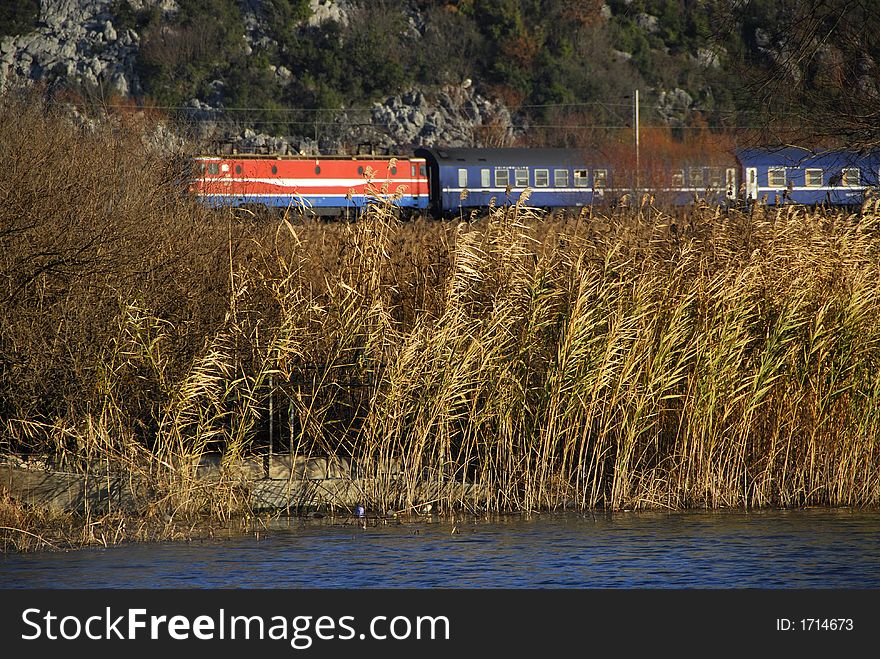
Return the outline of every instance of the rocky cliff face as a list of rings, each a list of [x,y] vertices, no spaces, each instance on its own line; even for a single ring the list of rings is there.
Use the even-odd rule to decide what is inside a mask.
[[[350,110],[341,109],[322,116],[332,118],[299,135],[272,135],[255,133],[256,122],[239,122],[233,135],[222,119],[225,104],[230,105],[223,74],[212,73],[217,79],[208,78],[212,92],[190,98],[191,91],[170,103],[184,105],[181,114],[196,125],[198,135],[206,142],[220,138],[238,150],[279,150],[298,153],[341,152],[360,144],[387,151],[406,149],[413,145],[496,146],[512,144],[527,128],[527,118],[515,115],[502,101],[487,96],[487,88],[471,85],[469,80],[444,86],[389,90],[385,100],[358,109],[355,120]],[[171,21],[160,29],[173,32],[173,18],[184,15],[176,0],[39,0],[39,16],[30,32],[0,38],[0,89],[14,81],[41,81],[51,85],[59,82],[104,100],[144,96],[154,84],[144,63],[148,63],[151,43],[155,55],[156,31],[133,17],[152,12]],[[276,56],[288,46],[279,42],[278,26],[267,19],[271,6],[264,0],[234,0],[238,8],[233,30],[238,32],[246,63],[257,62],[257,77],[269,71],[265,79],[282,90],[290,79],[307,68],[292,72],[293,60],[279,61]],[[356,24],[363,8],[356,0],[309,0],[307,18],[299,13],[295,23],[302,30],[317,30],[329,23],[342,26]],[[696,96],[669,83],[667,90],[656,88],[656,119],[677,126],[700,107]],[[398,27],[409,36],[406,47],[419,48],[429,35],[425,3],[402,3],[407,23]],[[656,39],[662,21],[649,13],[638,13],[632,21],[633,29]],[[719,52],[703,48],[692,57],[700,68],[711,69],[719,67]],[[613,14],[607,3],[598,10],[599,21],[610,21]],[[611,50],[628,61],[636,61],[632,53]],[[569,79],[561,79],[559,86],[566,87]],[[282,105],[296,103],[289,98]]]
[[[29,33],[5,37],[0,43],[0,88],[11,79],[52,81],[65,80],[76,85],[89,85],[93,88],[124,96],[141,92],[135,68],[140,36],[133,30],[121,28],[114,24],[114,16],[111,12],[112,0],[41,0],[37,27]]]
[[[34,29],[28,33],[4,37],[0,43],[0,88],[14,81],[62,82],[109,98],[138,96],[143,93],[137,65],[141,36],[115,13],[121,5],[134,12],[150,7],[171,16],[178,10],[174,0],[41,0],[38,21]],[[463,146],[484,143],[496,145],[510,143],[520,129],[503,103],[485,98],[467,84],[460,87],[429,90],[418,89],[392,96],[370,107],[368,122],[349,122],[341,115],[325,136],[312,135],[272,136],[245,128],[224,137],[237,151],[260,150],[313,154],[351,150],[352,146],[367,144],[372,149],[392,151],[416,145],[434,145]],[[239,0],[245,40],[254,47],[264,46],[268,37],[262,19],[260,0]],[[222,109],[222,100],[213,105],[193,99],[190,118],[199,123],[199,132],[206,142],[218,136],[218,124],[212,120]],[[309,26],[332,20],[343,24],[349,19],[345,0],[311,0]]]
[[[350,117],[339,119],[337,125],[323,128],[326,134],[309,136],[274,136],[246,129],[225,142],[219,149],[232,152],[264,152],[301,155],[408,152],[416,146],[444,145],[449,147],[488,146],[510,146],[525,129],[525,124],[513,116],[503,103],[482,97],[470,88],[447,87],[439,90],[411,90],[376,103],[369,109],[366,121],[352,121]],[[212,127],[208,121],[201,142],[209,144]]]

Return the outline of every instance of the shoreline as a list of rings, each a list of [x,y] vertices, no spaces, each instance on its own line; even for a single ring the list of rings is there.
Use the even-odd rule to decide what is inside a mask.
[[[324,469],[319,468],[320,461],[300,460],[300,465],[311,463],[311,470],[288,470],[288,475],[311,476],[302,480],[270,478],[268,472],[260,478],[241,479],[243,474],[258,474],[257,463],[266,464],[263,456],[254,457],[237,466],[238,486],[251,493],[250,503],[263,502],[262,506],[244,506],[218,514],[209,508],[188,511],[179,517],[153,513],[155,501],[135,501],[131,490],[95,487],[106,482],[106,476],[46,469],[46,460],[29,461],[6,455],[0,459],[0,554],[64,551],[153,542],[197,542],[254,535],[258,539],[285,526],[349,526],[356,528],[399,525],[448,524],[456,534],[457,524],[504,520],[524,516],[718,513],[759,513],[781,511],[861,511],[880,510],[878,506],[803,505],[656,507],[623,508],[563,506],[536,510],[491,510],[475,506],[468,510],[428,502],[400,510],[367,509],[360,518],[355,507],[363,500],[355,496],[350,504],[332,497],[362,491],[356,479],[345,478],[324,463]],[[202,482],[224,488],[224,473],[215,455],[200,461]],[[266,493],[285,491],[288,503],[305,492],[324,493],[323,501],[313,498],[309,504],[265,506]],[[117,483],[126,482],[117,474],[112,479]],[[278,466],[270,472],[278,476]]]

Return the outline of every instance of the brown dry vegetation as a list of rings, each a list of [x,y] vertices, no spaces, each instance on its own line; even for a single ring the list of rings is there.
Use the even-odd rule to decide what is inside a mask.
[[[191,528],[206,521],[226,523],[248,510],[247,483],[231,475],[207,486],[194,480],[194,460],[207,451],[221,451],[228,466],[265,445],[269,393],[280,415],[276,449],[350,458],[368,485],[364,495],[374,511],[405,510],[419,504],[420,483],[477,483],[487,492],[486,511],[608,507],[876,506],[880,500],[880,291],[880,215],[872,204],[858,211],[756,207],[746,212],[697,206],[677,220],[644,200],[638,208],[587,211],[578,217],[549,218],[524,206],[495,209],[471,223],[399,222],[387,206],[379,206],[353,224],[282,220],[258,222],[200,208],[178,192],[177,170],[143,147],[137,134],[113,124],[85,132],[36,99],[7,96],[0,107],[0,198],[0,403],[5,451],[46,455],[68,470],[99,469],[148,477],[149,490],[136,529]],[[45,517],[4,500],[0,506],[0,534],[8,544],[44,535]],[[102,542],[140,538],[112,517]],[[451,495],[436,506],[446,512],[471,506]],[[85,542],[96,537],[71,517]]]

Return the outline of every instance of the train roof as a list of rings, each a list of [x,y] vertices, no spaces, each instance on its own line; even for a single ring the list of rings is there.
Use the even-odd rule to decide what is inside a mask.
[[[488,164],[494,165],[540,167],[538,166],[569,165],[584,165],[587,159],[584,151],[573,149],[551,148],[451,148],[436,147],[432,148],[417,148],[414,155],[426,158],[440,165],[451,166]]]
[[[422,158],[405,155],[367,155],[363,154],[353,155],[310,155],[288,154],[240,154],[198,154],[190,157],[194,160],[271,160],[325,161],[336,161],[340,160],[351,161],[358,161],[362,160],[371,161],[396,159],[400,161],[418,161]]]
[[[828,168],[854,166],[867,163],[874,163],[880,161],[880,153],[861,154],[855,151],[839,150],[814,151],[799,147],[763,148],[743,149],[736,152],[737,159],[745,166],[756,166],[817,167]]]

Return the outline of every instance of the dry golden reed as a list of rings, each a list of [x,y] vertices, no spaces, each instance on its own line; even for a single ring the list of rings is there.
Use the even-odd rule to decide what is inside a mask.
[[[52,108],[7,97],[0,108],[0,140],[8,166],[0,172],[0,360],[4,450],[44,454],[68,468],[100,468],[150,477],[143,510],[161,520],[227,519],[248,509],[248,481],[234,468],[245,456],[270,450],[345,459],[373,510],[509,510],[788,506],[876,506],[880,497],[880,292],[880,216],[873,206],[852,210],[757,206],[741,210],[695,206],[671,216],[647,199],[634,208],[593,208],[572,216],[548,216],[523,204],[495,207],[471,222],[400,221],[391,205],[379,201],[353,222],[318,222],[292,212],[269,220],[200,208],[177,189],[177,170],[138,143],[138,133],[111,123],[89,132],[77,129]],[[197,478],[196,465],[205,453],[222,453],[225,475],[209,486]]]

